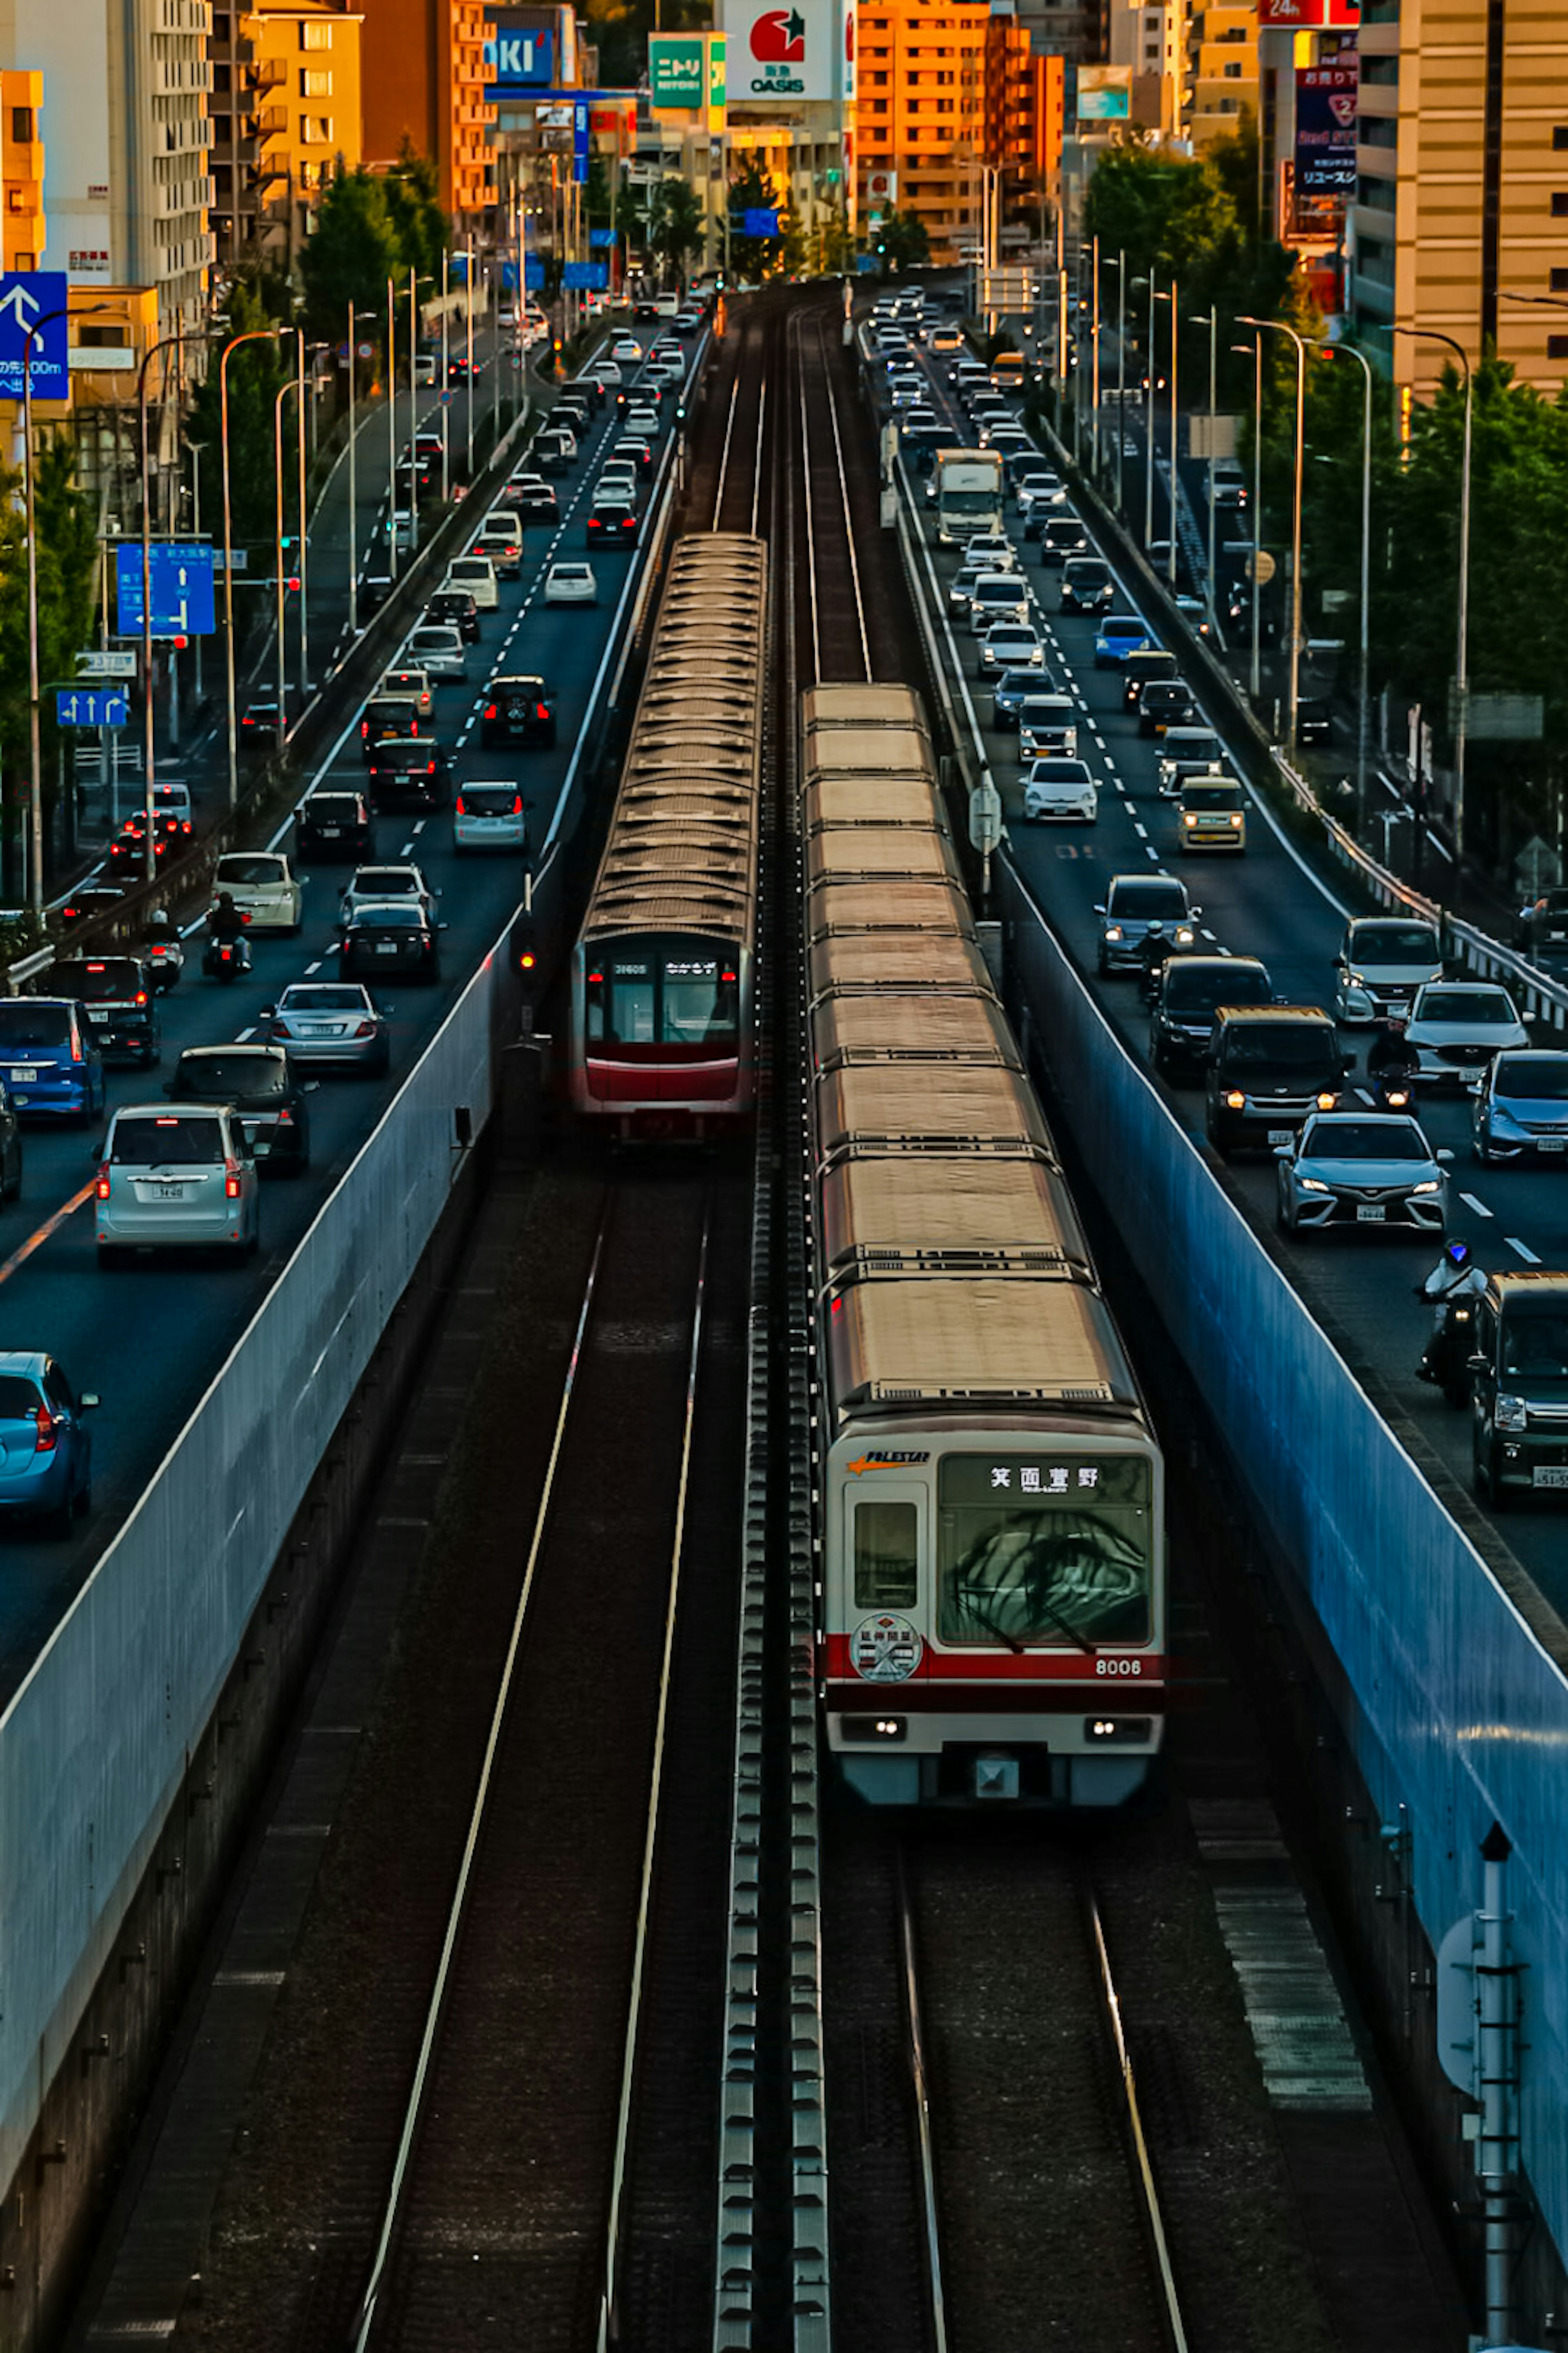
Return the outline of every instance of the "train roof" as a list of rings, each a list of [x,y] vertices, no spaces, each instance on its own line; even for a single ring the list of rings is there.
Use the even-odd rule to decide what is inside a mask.
[[[927,733],[922,706],[917,694],[907,686],[837,683],[818,685],[805,691],[800,702],[803,734],[808,737],[815,730],[841,727],[889,726],[919,729],[922,735]]]
[[[991,1264],[1068,1274],[1093,1281],[1089,1248],[1060,1172],[1037,1155],[978,1157],[963,1151],[912,1155],[857,1149],[844,1155],[822,1178],[820,1241],[824,1271],[829,1282],[874,1266],[982,1271]]]
[[[814,1086],[814,1132],[817,1155],[823,1162],[848,1145],[868,1143],[914,1153],[959,1146],[977,1155],[1030,1148],[1055,1155],[1049,1133],[1031,1089],[1016,1071],[996,1063],[977,1063],[951,1057],[922,1062],[847,1063],[823,1073]]]
[[[972,937],[925,932],[833,934],[812,941],[807,955],[808,990],[814,1004],[827,995],[849,991],[872,994],[921,992],[931,997],[963,989],[984,997],[994,997],[994,988],[983,955]]]
[[[835,1415],[931,1409],[952,1404],[1017,1407],[1030,1403],[1091,1412],[1120,1409],[1122,1418],[1142,1418],[1137,1388],[1109,1312],[1096,1290],[1064,1274],[910,1271],[901,1267],[892,1271],[868,1268],[833,1293],[826,1320],[828,1366]]]
[[[825,825],[911,826],[948,829],[939,797],[928,773],[889,776],[822,771],[806,788],[804,802],[804,824],[808,832]]]
[[[806,871],[808,888],[824,881],[871,877],[945,880],[960,885],[962,879],[952,843],[945,833],[930,827],[856,827],[819,829],[807,839]]]
[[[912,775],[929,767],[931,749],[923,730],[889,725],[881,727],[848,727],[806,731],[802,744],[802,772],[808,785],[822,774]]]
[[[962,888],[945,881],[880,880],[868,882],[828,880],[808,890],[805,904],[805,934],[812,942],[826,934],[862,932],[918,933],[959,939],[973,939],[973,930],[967,897]],[[919,955],[919,947],[911,944],[911,955]]]
[[[816,1070],[825,1071],[842,1062],[882,1062],[899,1059],[918,1064],[955,1057],[1021,1070],[1021,1060],[1005,1013],[994,1000],[967,990],[952,994],[910,992],[833,997],[818,1008],[812,1025]]]

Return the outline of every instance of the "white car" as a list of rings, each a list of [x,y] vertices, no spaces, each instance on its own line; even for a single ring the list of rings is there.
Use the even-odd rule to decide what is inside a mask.
[[[384,527],[390,542],[398,554],[410,553],[414,544],[414,518],[410,510],[395,509],[391,512]]]
[[[293,936],[301,929],[302,889],[285,855],[262,850],[228,853],[218,859],[212,881],[214,895],[228,891],[238,912],[247,918],[250,934],[273,931]]]
[[[433,707],[433,693],[428,672],[417,668],[393,667],[384,673],[374,697],[390,696],[415,702],[421,717],[429,716]]]
[[[547,605],[563,604],[597,604],[596,580],[591,566],[584,562],[562,562],[552,565],[546,575],[544,586],[544,600]]]
[[[1429,983],[1416,992],[1405,1039],[1417,1056],[1416,1079],[1427,1084],[1476,1082],[1495,1053],[1528,1048],[1531,1040],[1508,990],[1495,984],[1463,981]]]
[[[628,462],[606,469],[595,486],[589,510],[618,506],[636,501],[637,491],[637,479],[636,469]]]
[[[95,1237],[100,1268],[120,1264],[136,1248],[209,1248],[241,1256],[253,1252],[258,1244],[259,1182],[251,1132],[239,1114],[228,1106],[162,1103],[121,1106],[112,1117],[95,1182]]]
[[[528,809],[518,785],[488,781],[465,784],[459,790],[455,803],[453,845],[457,852],[489,850],[525,851],[529,848]]]
[[[620,335],[616,338],[610,346],[610,358],[613,363],[638,365],[644,358],[643,347],[631,335]]]
[[[486,518],[474,543],[473,554],[488,558],[498,575],[515,577],[521,573],[523,551],[522,527],[516,513],[503,508],[492,511]]]
[[[448,568],[444,586],[466,592],[474,597],[476,607],[481,611],[497,609],[499,603],[499,589],[495,565],[488,554],[474,553],[453,560]]]
[[[341,891],[336,922],[340,929],[345,927],[363,905],[395,900],[415,899],[428,920],[435,921],[436,902],[439,895],[428,883],[418,865],[414,863],[363,865],[355,869],[348,883]]]
[[[622,371],[613,356],[595,364],[592,374],[599,384],[606,387],[620,386],[624,381]]]
[[[1377,916],[1354,920],[1349,924],[1335,962],[1335,1019],[1349,1024],[1370,1022],[1380,1017],[1406,1014],[1418,987],[1443,979],[1444,961],[1440,939],[1435,926],[1422,919],[1409,916]]]
[[[468,673],[467,649],[458,628],[447,623],[431,622],[419,624],[411,633],[404,651],[404,659],[412,665],[423,668],[434,681],[466,680]]]
[[[1021,571],[983,574],[977,578],[969,603],[969,620],[972,635],[984,638],[998,625],[1009,621],[1023,626],[1028,625],[1031,607],[1028,586]]]
[[[1098,815],[1098,792],[1088,765],[1079,759],[1051,755],[1034,761],[1025,779],[1024,815],[1027,821],[1074,820],[1094,822]]]
[[[992,628],[981,645],[980,664],[983,676],[998,677],[1010,669],[1044,671],[1044,649],[1037,631],[1029,624],[1009,619]]]
[[[657,437],[661,428],[658,416],[654,410],[638,406],[628,408],[626,422],[626,432],[650,439]]]

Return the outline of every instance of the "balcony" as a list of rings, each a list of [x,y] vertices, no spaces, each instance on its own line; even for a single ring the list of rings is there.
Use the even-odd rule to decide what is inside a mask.
[[[290,69],[282,59],[270,58],[253,65],[248,76],[248,86],[255,92],[260,93],[287,84]]]

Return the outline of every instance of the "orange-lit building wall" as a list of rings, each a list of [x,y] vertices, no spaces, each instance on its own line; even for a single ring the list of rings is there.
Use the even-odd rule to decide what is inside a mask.
[[[946,6],[922,5],[922,0],[890,0],[890,4],[858,9],[857,29],[856,157],[860,210],[867,209],[867,173],[897,172],[896,210],[920,217],[930,237],[933,259],[949,262],[980,238],[981,167],[984,157],[986,54],[989,6],[968,0],[949,0]]]
[[[487,128],[493,126],[494,110],[486,103],[483,54],[485,18],[482,0],[364,0],[361,64],[364,161],[374,168],[395,162],[405,140],[438,165],[441,204],[461,228],[473,227],[491,201]]]
[[[0,70],[0,175],[4,188],[3,265],[5,271],[36,271],[43,267],[46,229],[43,186],[45,162],[40,122],[43,101],[43,75],[38,71],[21,69]]]

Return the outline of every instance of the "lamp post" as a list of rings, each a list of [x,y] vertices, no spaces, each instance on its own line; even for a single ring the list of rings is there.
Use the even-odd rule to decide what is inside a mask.
[[[1168,585],[1173,596],[1177,586],[1178,509],[1178,450],[1179,430],[1178,390],[1179,290],[1177,280],[1173,278],[1168,298],[1171,305],[1171,424],[1168,564]]]
[[[1192,323],[1209,326],[1209,374],[1207,481],[1207,576],[1206,596],[1210,629],[1217,635],[1217,616],[1215,599],[1215,562],[1216,558],[1215,498],[1215,446],[1217,378],[1217,309],[1213,308],[1207,316],[1195,314]]]
[[[285,379],[274,398],[274,479],[276,523],[275,603],[277,689],[279,740],[286,730],[287,700],[285,608],[286,594],[284,554],[285,523],[282,448],[282,404],[297,388],[296,379]]]
[[[475,263],[475,248],[471,236],[466,248],[467,262],[465,283],[466,335],[466,388],[467,480],[471,481],[474,461],[473,383],[474,366],[473,281]]]
[[[1457,649],[1456,659],[1455,793],[1456,883],[1462,879],[1468,733],[1468,644],[1473,423],[1473,374],[1467,349],[1455,338],[1437,330],[1394,327],[1394,333],[1405,333],[1414,339],[1437,341],[1456,353],[1464,370],[1465,392],[1459,532]]]
[[[1127,288],[1126,248],[1121,248],[1114,260],[1107,257],[1103,266],[1118,272],[1118,414],[1116,485],[1116,507],[1119,517],[1124,511],[1125,442],[1126,336],[1125,300]]]
[[[1290,647],[1289,696],[1288,743],[1292,754],[1298,747],[1302,598],[1302,514],[1304,464],[1304,406],[1306,343],[1298,331],[1280,321],[1265,321],[1241,314],[1237,322],[1258,329],[1267,328],[1288,335],[1297,349],[1297,386],[1293,502]],[[1259,356],[1259,425],[1261,417],[1261,360]]]
[[[1091,324],[1092,344],[1091,380],[1091,469],[1097,490],[1100,482],[1100,239],[1097,233],[1092,239],[1091,255]]]
[[[1373,368],[1365,354],[1352,344],[1325,343],[1319,347],[1326,357],[1343,356],[1355,360],[1363,373],[1363,412],[1357,746],[1356,784],[1356,807],[1358,829],[1365,827],[1367,805],[1367,775],[1370,725],[1369,676],[1373,399]]]
[[[142,495],[141,530],[142,566],[143,715],[143,787],[145,827],[144,855],[146,881],[153,881],[156,871],[155,818],[155,739],[151,576],[151,476],[148,438],[147,375],[150,363],[159,352],[182,349],[188,337],[181,329],[149,344],[138,369],[137,397]]]
[[[411,446],[417,426],[417,391],[416,361],[417,348],[416,276],[412,263],[408,271],[407,301],[408,309],[408,378],[410,396],[410,426]],[[416,465],[411,462],[410,478],[410,522],[411,554],[417,553],[419,526]]]
[[[389,474],[388,504],[389,575],[395,583],[397,576],[397,512],[395,327],[395,284],[390,274],[386,280],[386,341],[385,364]]]
[[[1146,470],[1143,543],[1146,550],[1152,538],[1154,464],[1154,332],[1156,292],[1152,276],[1148,282],[1148,317],[1146,351],[1147,389],[1145,406]]]
[[[449,378],[449,317],[447,307],[449,286],[449,254],[444,248],[441,259],[442,311],[441,314],[440,405],[442,450],[441,455],[441,486],[443,507],[449,501],[449,406],[450,399]]]
[[[357,634],[357,580],[359,558],[357,542],[357,452],[355,396],[357,359],[355,306],[351,298],[347,307],[348,348],[348,494],[349,514],[348,554],[348,625],[351,637]]]
[[[192,502],[192,530],[194,538],[199,542],[201,535],[200,505],[200,459],[208,444],[187,440],[184,444],[193,459],[191,482]],[[201,634],[196,634],[194,646],[195,670],[195,691],[197,705],[201,702],[204,690],[203,670],[203,641]]]
[[[1261,697],[1260,643],[1260,606],[1261,586],[1259,574],[1262,547],[1262,350],[1261,334],[1255,332],[1252,353],[1255,363],[1255,416],[1251,626],[1251,653],[1249,677],[1249,695],[1255,708]],[[1232,350],[1246,355],[1248,347],[1232,345]]]
[[[237,686],[234,630],[232,505],[228,419],[228,364],[235,352],[251,341],[268,340],[277,343],[284,333],[299,333],[299,330],[276,324],[265,329],[247,331],[226,342],[220,357],[220,445],[225,560],[226,702],[227,731],[228,807],[233,810],[238,799]]]

